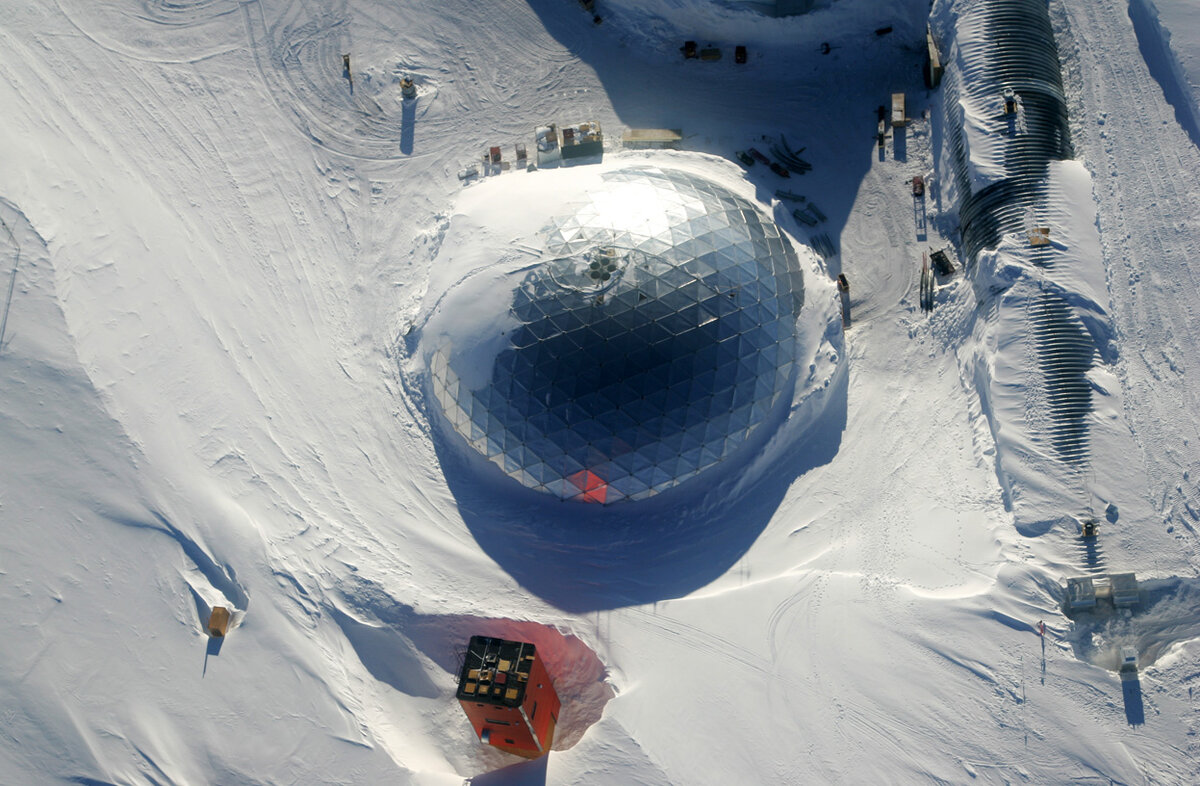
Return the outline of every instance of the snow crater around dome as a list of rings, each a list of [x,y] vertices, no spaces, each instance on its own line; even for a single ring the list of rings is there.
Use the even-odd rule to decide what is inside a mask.
[[[792,388],[797,324],[805,292],[797,253],[775,224],[748,200],[707,179],[679,170],[642,166],[603,172],[598,185],[540,230],[540,261],[500,276],[507,295],[485,330],[496,335],[472,335],[469,327],[435,329],[426,353],[433,395],[451,428],[468,444],[521,484],[566,499],[603,503],[643,499],[672,488],[724,460],[741,448]],[[455,313],[477,328],[488,300],[478,298],[479,287],[454,286],[438,306],[442,322],[455,323]],[[483,275],[493,293],[498,281]]]

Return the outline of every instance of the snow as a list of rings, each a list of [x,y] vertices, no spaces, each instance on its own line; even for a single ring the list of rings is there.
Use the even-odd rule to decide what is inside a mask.
[[[1197,524],[1200,519],[1200,329],[1194,315],[1200,280],[1200,160],[1193,120],[1200,22],[1184,0],[1050,2],[1078,159],[1053,166],[1047,219],[1065,263],[1045,272],[1015,234],[939,287],[931,316],[915,302],[921,252],[957,241],[941,96],[920,81],[928,3],[836,0],[805,16],[777,20],[708,0],[597,3],[599,26],[573,2],[378,2],[60,0],[9,4],[0,33],[0,293],[7,293],[0,339],[0,690],[2,783],[474,783],[641,784],[878,782],[1187,783],[1199,780]],[[543,500],[479,471],[437,426],[424,392],[418,341],[456,281],[485,281],[533,261],[512,208],[626,162],[691,167],[759,201],[799,246],[827,232],[840,252],[808,274],[798,395],[753,460],[664,499],[602,508]],[[548,656],[565,708],[549,759],[526,763],[480,746],[453,698],[457,653],[474,632],[533,640]],[[1095,344],[1087,471],[1069,471],[1044,448],[1025,308],[1045,290],[1062,297]],[[530,143],[538,124],[598,119],[608,140],[603,164],[494,175],[465,188],[455,174],[492,144]],[[1092,571],[1136,571],[1147,586],[1142,610],[1073,622],[1058,610],[1063,580]],[[782,132],[815,168],[784,182],[760,165],[742,173],[732,154]],[[616,149],[622,127],[682,128],[684,152],[624,153]],[[876,150],[874,109],[903,89],[913,122]],[[749,63],[684,61],[676,50],[684,40],[751,50]],[[830,220],[809,230],[772,193],[781,186],[813,198]],[[235,626],[221,643],[203,633],[212,605],[235,608]],[[945,33],[980,0],[938,0],[932,14]],[[842,335],[831,278],[849,277],[853,325]],[[1139,683],[1122,683],[1114,672],[1121,646],[1139,647]],[[459,336],[496,330],[483,309],[445,327]],[[1101,521],[1098,544],[1081,545],[1073,522],[1089,512]],[[907,183],[925,175],[929,198],[914,204]],[[400,99],[403,75],[418,83],[416,104]],[[975,127],[971,145],[996,145]]]
[[[1176,118],[1195,144],[1200,145],[1200,44],[1192,34],[1200,25],[1200,7],[1186,0],[1136,0],[1130,4],[1129,13],[1148,67],[1161,89],[1165,99],[1174,107]]]

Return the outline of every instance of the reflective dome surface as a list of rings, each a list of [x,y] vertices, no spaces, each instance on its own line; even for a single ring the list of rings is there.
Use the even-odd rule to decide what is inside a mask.
[[[749,201],[721,186],[686,172],[654,168],[627,168],[604,174],[604,187],[590,193],[574,211],[553,220],[543,236],[548,260],[525,273],[513,294],[507,322],[512,326],[489,374],[472,373],[483,384],[469,388],[452,346],[436,349],[430,360],[433,393],[450,424],[472,447],[522,484],[567,499],[604,503],[647,498],[693,477],[735,452],[763,422],[791,384],[797,319],[804,297],[797,253],[772,222]]]

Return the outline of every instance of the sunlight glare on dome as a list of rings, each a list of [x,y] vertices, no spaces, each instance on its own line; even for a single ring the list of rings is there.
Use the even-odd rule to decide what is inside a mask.
[[[469,445],[523,485],[566,499],[604,503],[647,498],[682,483],[729,457],[750,438],[792,385],[797,320],[803,300],[803,283],[796,252],[777,226],[748,200],[709,180],[678,170],[636,166],[602,174],[602,186],[552,220],[542,233],[545,260],[520,273],[502,320],[508,328],[493,357],[479,369],[479,355],[457,351],[489,339],[462,335],[429,351],[432,392],[449,424]],[[466,298],[456,306],[451,291],[448,308],[478,308]]]

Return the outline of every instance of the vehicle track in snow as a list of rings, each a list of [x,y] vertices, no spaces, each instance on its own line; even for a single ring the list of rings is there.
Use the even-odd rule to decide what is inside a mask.
[[[92,0],[56,0],[59,10],[81,34],[102,48],[123,56],[139,60],[164,63],[189,63],[231,51],[244,45],[244,36],[238,13],[238,0],[126,0],[122,3],[105,3]]]
[[[845,637],[847,617],[887,615],[899,597],[893,588],[877,593],[863,593],[854,576],[813,570],[797,578],[795,592],[774,609],[768,622],[767,638],[771,661],[771,689],[768,694],[773,714],[794,724],[800,757],[812,771],[813,781],[836,782],[845,774],[836,760],[859,755],[863,764],[886,749],[888,765],[928,774],[930,762],[916,760],[911,744],[911,735],[936,739],[940,732],[932,727],[920,727],[890,709],[886,696],[863,684],[854,684],[841,678],[843,660],[877,660],[899,654],[858,648],[853,637]],[[871,596],[871,604],[862,604],[864,594]]]
[[[1195,293],[1200,290],[1200,180],[1200,151],[1189,140],[1142,59],[1124,0],[1095,0],[1085,3],[1054,2],[1051,7],[1073,40],[1072,56],[1086,105],[1108,108],[1098,116],[1081,116],[1077,144],[1093,177],[1095,197],[1101,206],[1099,226],[1121,356],[1117,368],[1125,393],[1125,412],[1154,487],[1150,491],[1165,518],[1182,525],[1193,535],[1189,548],[1195,556],[1195,532],[1200,523],[1200,433],[1191,415],[1200,409],[1200,314],[1196,314]]]
[[[667,613],[656,613],[640,607],[631,607],[621,612],[633,623],[652,633],[684,643],[690,647],[700,651],[710,651],[738,662],[756,672],[766,675],[770,673],[770,663],[760,655],[708,629],[703,629],[674,617]]]
[[[404,114],[397,85],[392,101],[381,101],[354,87],[342,69],[342,55],[350,51],[349,16],[332,10],[310,15],[300,4],[292,4],[282,18],[267,20],[262,3],[254,2],[243,6],[246,26],[260,74],[282,110],[314,144],[340,154],[362,159],[391,160],[405,157],[401,150]]]
[[[225,319],[228,308],[293,313],[293,337],[305,346],[324,345],[332,332],[351,320],[344,285],[327,271],[327,259],[352,257],[354,237],[332,232],[316,241],[306,233],[322,211],[330,211],[334,227],[343,223],[339,200],[312,197],[308,182],[287,178],[296,146],[275,146],[261,126],[245,115],[219,116],[229,92],[247,89],[262,94],[252,78],[246,85],[188,67],[132,67],[102,95],[86,93],[62,111],[47,111],[39,121],[69,137],[84,160],[97,160],[97,149],[120,165],[131,181],[149,183],[169,197],[153,201],[157,212],[147,228],[176,222],[197,247],[224,250],[195,265],[184,255],[166,253],[142,275],[137,258],[84,266],[67,272],[87,284],[73,289],[105,301],[105,321],[158,326],[136,334],[157,333],[163,342],[173,340],[175,327],[161,325],[162,301],[170,295],[171,322],[194,324],[191,349],[218,347],[217,355],[237,369],[238,388],[266,407],[286,409],[305,417],[279,366],[261,363],[263,351],[280,358],[285,352],[267,333]],[[188,447],[232,488],[270,490],[271,504],[281,513],[289,538],[310,531],[297,548],[329,554],[342,548],[338,559],[354,566],[392,547],[381,530],[379,511],[356,504],[339,462],[312,445],[293,446],[272,428],[250,427],[206,411],[202,397],[188,397],[180,404],[179,421],[191,424],[194,439]],[[48,47],[42,55],[18,58],[25,67],[7,80],[18,91],[30,85],[60,84],[118,70],[125,55],[108,49],[91,55],[98,67],[86,67],[76,47]],[[413,494],[404,504],[435,521],[441,501],[426,502],[424,491],[386,473],[386,466],[374,482],[402,485]],[[146,372],[157,364],[155,351],[128,354],[129,373]],[[64,296],[63,308],[80,326],[96,323],[72,296]],[[361,533],[349,543],[327,537],[330,521]],[[157,171],[163,145],[174,151],[173,166]],[[88,358],[98,344],[92,329],[80,339]],[[122,128],[119,142],[111,136],[113,127]],[[127,297],[139,301],[137,308],[126,308]],[[206,210],[220,199],[226,209]],[[353,434],[355,444],[371,435]],[[111,127],[95,120],[110,116]],[[241,449],[255,443],[261,450]]]
[[[887,192],[895,192],[902,200],[906,192],[894,167],[872,167],[865,175],[852,216],[842,237],[846,272],[851,282],[851,315],[853,323],[864,322],[894,312],[914,288],[919,268],[919,252],[907,222],[897,217],[896,199]]]
[[[588,88],[571,85],[575,55],[534,23],[525,26],[530,35],[513,38],[481,21],[477,5],[463,2],[447,2],[436,18],[404,16],[400,10],[382,7],[367,9],[297,0],[278,10],[255,0],[242,5],[246,31],[261,75],[279,108],[317,146],[356,159],[387,161],[451,153],[465,145],[501,144],[532,131],[512,119],[528,113],[531,106],[553,113],[561,109],[563,97],[589,93]],[[458,38],[467,27],[491,42],[455,60],[425,62],[424,52],[456,52]],[[529,7],[511,0],[488,9],[491,14],[532,16]],[[418,100],[402,101],[399,83],[402,76],[410,76],[418,86]],[[353,85],[343,69],[342,54],[350,54]],[[538,84],[537,92],[522,91],[527,84]]]

